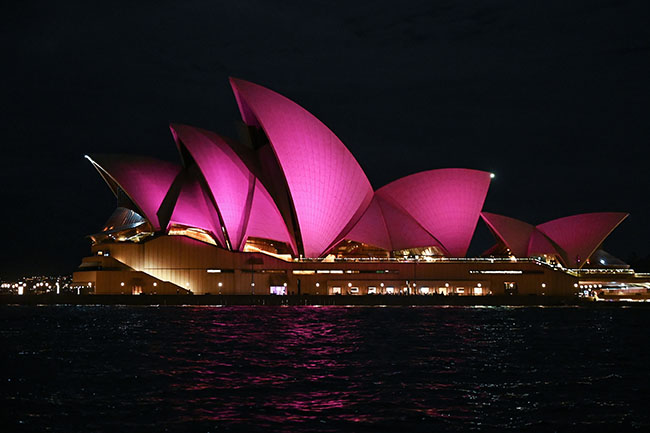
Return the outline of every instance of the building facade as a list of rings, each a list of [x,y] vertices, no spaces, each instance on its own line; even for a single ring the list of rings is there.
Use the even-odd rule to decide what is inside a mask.
[[[601,269],[606,275],[611,265],[589,261],[607,236],[628,216],[624,213],[608,212],[570,216],[536,226],[482,210],[493,174],[473,169],[437,169],[416,173],[374,190],[355,158],[333,132],[298,104],[264,87],[240,79],[229,80],[242,117],[240,140],[236,141],[196,127],[172,124],[170,128],[181,158],[178,164],[141,156],[113,155],[87,156],[117,198],[117,208],[100,232],[91,235],[92,255],[83,259],[73,281],[88,288],[88,293],[163,294],[395,294],[450,295],[531,294],[568,295],[581,290],[581,269]],[[465,257],[479,219],[483,219],[497,239],[495,247],[479,259]]]

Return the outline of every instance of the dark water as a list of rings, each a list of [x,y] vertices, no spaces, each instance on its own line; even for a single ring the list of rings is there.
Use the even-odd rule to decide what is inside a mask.
[[[643,309],[525,308],[479,308],[209,307],[0,307],[0,431],[113,431],[117,432],[200,431],[405,431],[650,431],[650,353],[648,342],[650,311]]]

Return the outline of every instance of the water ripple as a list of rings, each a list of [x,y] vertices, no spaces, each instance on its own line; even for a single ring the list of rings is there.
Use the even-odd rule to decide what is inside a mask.
[[[650,319],[643,310],[628,309],[494,308],[176,307],[0,307],[0,398],[2,431],[157,431],[388,431],[541,431],[648,430],[650,417],[644,402],[650,386],[648,346],[643,343]]]

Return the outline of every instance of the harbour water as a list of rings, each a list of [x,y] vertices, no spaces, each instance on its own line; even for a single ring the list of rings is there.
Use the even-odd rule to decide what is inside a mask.
[[[293,432],[386,431],[649,431],[650,421],[647,398],[650,393],[650,352],[647,334],[650,327],[650,314],[643,308],[523,307],[244,307],[58,306],[0,306],[0,423],[3,432],[24,431],[87,432],[91,431],[150,432],[287,431]]]

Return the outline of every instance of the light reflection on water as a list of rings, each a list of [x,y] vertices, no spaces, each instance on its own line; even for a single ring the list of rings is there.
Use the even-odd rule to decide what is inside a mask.
[[[650,318],[645,310],[540,308],[466,308],[218,307],[94,307],[0,307],[0,334],[3,351],[0,367],[2,423],[10,431],[93,431],[214,431],[218,430],[277,431],[396,431],[464,431],[470,429],[554,430],[629,429],[650,427],[650,418],[643,402],[650,386],[649,350],[643,342]]]

